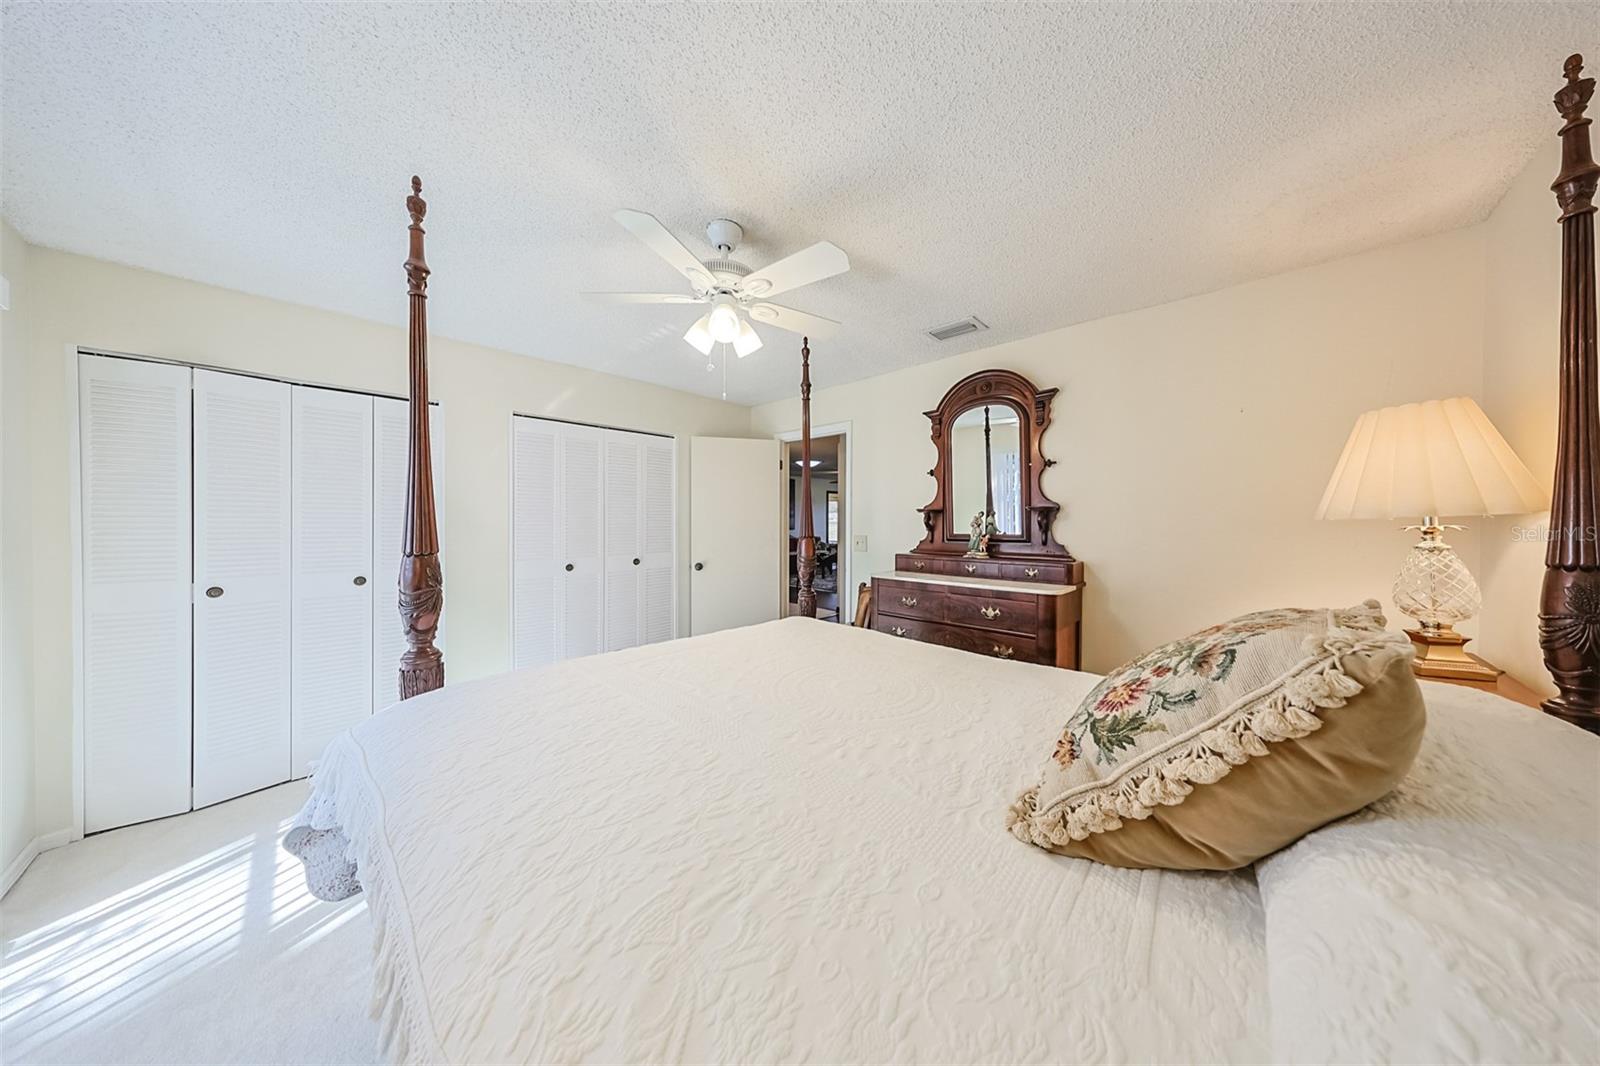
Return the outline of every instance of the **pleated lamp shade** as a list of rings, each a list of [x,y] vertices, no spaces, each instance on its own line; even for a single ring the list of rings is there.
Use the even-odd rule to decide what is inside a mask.
[[[1459,397],[1372,410],[1359,417],[1330,479],[1317,512],[1317,519],[1384,519],[1532,513],[1548,508],[1548,495],[1472,398]]]

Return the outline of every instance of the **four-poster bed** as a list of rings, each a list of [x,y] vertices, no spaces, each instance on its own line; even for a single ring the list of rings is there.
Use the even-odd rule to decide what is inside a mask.
[[[1015,782],[1060,723],[1038,709],[1076,706],[1099,678],[794,618],[522,671],[423,693],[375,716],[330,744],[285,846],[305,858],[309,840],[337,840],[341,869],[307,860],[312,892],[330,899],[365,890],[376,932],[374,1001],[384,1053],[395,1062],[616,1061],[1027,1061],[1208,1060],[1554,1061],[1583,1058],[1600,1038],[1588,986],[1597,953],[1594,741],[1563,725],[1597,680],[1588,660],[1561,660],[1563,701],[1539,716],[1476,689],[1426,684],[1430,721],[1413,773],[1392,795],[1258,863],[1249,877],[1116,869],[1020,845],[1001,828]],[[1595,521],[1594,462],[1576,460],[1575,436],[1593,446],[1594,333],[1591,216],[1564,201],[1571,246],[1562,368],[1563,447],[1558,469],[1559,531]],[[439,583],[426,482],[427,422],[413,420],[411,544],[403,602],[420,685],[428,683]],[[419,204],[413,211],[413,402],[425,397]],[[1587,657],[1597,632],[1545,612],[1546,648]],[[1027,536],[1048,548],[1054,503],[1030,496]],[[1562,174],[1593,194],[1583,135]],[[809,453],[809,344],[801,349],[802,450]],[[1438,893],[1441,884],[1495,884],[1497,892]],[[943,489],[926,513],[930,537],[942,527]],[[813,531],[803,523],[799,558],[814,561]],[[803,605],[815,609],[810,567],[801,568]]]
[[[802,429],[801,434],[801,474],[799,535],[797,545],[797,614],[811,618],[816,618],[816,598],[814,588],[814,579],[816,568],[816,546],[814,528],[811,466],[812,458],[812,446],[810,426],[810,414],[809,337],[804,337],[801,352],[802,366],[800,388]]]
[[[398,584],[400,616],[408,644],[400,664],[400,696],[404,700],[444,685],[444,661],[434,642],[443,607],[443,579],[439,553],[430,432],[427,350],[426,291],[429,269],[425,261],[423,220],[426,212],[420,177],[414,175],[406,202],[409,215],[409,253],[404,265],[408,281],[409,327],[408,361],[409,389],[408,469],[404,532]]]
[[[1592,155],[1589,119],[1584,114],[1595,88],[1594,78],[1581,78],[1583,57],[1574,53],[1565,63],[1566,84],[1555,94],[1554,105],[1565,122],[1561,129],[1562,167],[1552,186],[1561,209],[1562,247],[1561,338],[1557,454],[1539,624],[1540,643],[1559,694],[1544,703],[1545,712],[1600,734],[1600,411],[1597,407],[1597,345],[1594,201],[1600,169]]]

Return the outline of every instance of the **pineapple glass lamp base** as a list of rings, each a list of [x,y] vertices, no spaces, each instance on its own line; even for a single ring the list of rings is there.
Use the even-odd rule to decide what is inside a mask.
[[[1405,630],[1417,652],[1412,671],[1421,678],[1494,682],[1503,672],[1463,648],[1469,639],[1456,632],[1451,626],[1446,625],[1431,633],[1420,628],[1409,628]]]

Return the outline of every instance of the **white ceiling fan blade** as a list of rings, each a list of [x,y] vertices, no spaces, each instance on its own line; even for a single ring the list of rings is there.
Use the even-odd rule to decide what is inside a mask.
[[[698,291],[708,291],[715,287],[715,281],[705,266],[651,214],[631,209],[623,209],[614,213],[614,218],[644,244],[690,281]]]
[[[580,294],[583,298],[595,302],[609,304],[648,304],[667,305],[703,303],[703,298],[689,294],[639,293],[617,292],[586,292]]]
[[[683,339],[690,344],[704,355],[709,355],[715,342],[709,330],[710,316],[709,312],[695,322],[684,335]]]
[[[814,337],[826,337],[839,327],[840,323],[823,317],[770,303],[759,303],[750,306],[747,311],[751,318],[759,323],[772,325],[788,331]]]
[[[738,286],[740,292],[750,297],[763,298],[816,282],[849,270],[849,261],[845,252],[830,242],[822,241],[769,265],[743,278]]]

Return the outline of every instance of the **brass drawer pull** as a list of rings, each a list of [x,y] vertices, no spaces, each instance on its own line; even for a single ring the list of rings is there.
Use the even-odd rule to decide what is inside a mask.
[[[977,564],[964,564],[964,568],[968,574],[976,573],[977,568]]]
[[[894,635],[903,637],[907,635],[908,631],[905,627],[893,626],[891,631]]]
[[[925,563],[922,561],[914,561],[913,565],[916,569],[920,570],[925,568]]]
[[[1025,575],[1030,578],[1037,577],[1040,571],[1036,568],[1026,568],[1024,571]]]
[[[992,649],[994,654],[999,657],[1008,659],[1013,657],[1015,653],[1014,648],[1010,646],[995,644]]]
[[[916,597],[906,596],[901,596],[901,603],[907,607],[915,607],[918,601]]]
[[[1002,613],[1000,608],[995,607],[987,606],[980,608],[981,613],[988,619],[992,620],[996,618]]]

